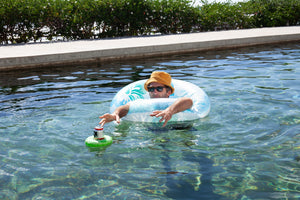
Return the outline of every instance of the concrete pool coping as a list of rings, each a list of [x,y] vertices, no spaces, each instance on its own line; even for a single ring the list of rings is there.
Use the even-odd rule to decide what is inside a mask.
[[[65,65],[84,63],[92,63],[125,59],[130,59],[157,56],[165,56],[173,54],[186,53],[200,51],[208,51],[221,49],[242,47],[258,45],[300,41],[300,26],[289,26],[287,27],[261,28],[223,31],[168,35],[122,38],[91,40],[85,40],[65,42],[40,43],[17,45],[4,45],[0,47],[0,70],[14,69],[19,68]]]

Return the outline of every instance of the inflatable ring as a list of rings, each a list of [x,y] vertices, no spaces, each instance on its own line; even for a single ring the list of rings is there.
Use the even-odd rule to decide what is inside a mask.
[[[144,89],[144,84],[147,80],[142,80],[134,82],[128,85],[123,88],[116,94],[111,103],[110,110],[111,114],[118,107],[126,104],[130,102],[130,108],[128,114],[122,119],[127,121],[136,122],[158,122],[159,118],[149,116],[150,113],[155,110],[164,110],[180,97],[190,97],[193,101],[193,106],[189,109],[183,112],[178,113],[172,116],[172,119],[167,123],[175,124],[183,122],[188,122],[196,120],[207,116],[210,110],[210,101],[206,93],[202,89],[195,85],[191,83],[182,80],[172,79],[172,85],[175,89],[174,93],[168,98],[162,98],[150,99],[149,93]]]

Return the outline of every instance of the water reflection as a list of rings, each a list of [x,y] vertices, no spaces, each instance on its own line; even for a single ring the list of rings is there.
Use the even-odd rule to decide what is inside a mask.
[[[214,193],[215,189],[212,182],[213,175],[217,172],[217,167],[213,167],[213,161],[207,158],[207,155],[191,151],[187,151],[183,152],[182,159],[182,163],[188,162],[195,163],[196,160],[198,165],[193,166],[196,167],[196,172],[189,172],[191,171],[181,172],[173,171],[172,164],[170,161],[174,159],[170,154],[165,151],[162,156],[162,160],[166,174],[166,185],[167,187],[166,196],[175,199],[221,199],[222,196]],[[162,145],[162,149],[166,148],[165,145]]]

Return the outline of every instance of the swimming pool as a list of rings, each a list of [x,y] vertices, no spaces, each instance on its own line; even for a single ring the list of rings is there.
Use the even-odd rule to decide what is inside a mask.
[[[12,72],[0,72],[0,161],[0,199],[193,199],[296,199],[300,197],[300,69],[300,44],[282,44],[262,47],[252,47],[225,51],[203,52],[160,58],[92,65],[42,69],[20,70]],[[153,70],[163,70],[169,72],[174,78],[192,82],[205,90],[211,101],[211,111],[209,116],[198,121],[191,129],[154,131],[137,124],[123,124],[117,127],[112,123],[106,126],[104,132],[114,138],[114,143],[106,149],[95,151],[87,148],[84,143],[85,138],[91,135],[94,127],[99,122],[98,116],[109,111],[110,102],[117,91],[133,81],[148,78]]]

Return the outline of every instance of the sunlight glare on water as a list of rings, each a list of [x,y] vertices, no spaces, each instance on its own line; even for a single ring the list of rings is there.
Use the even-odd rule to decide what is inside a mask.
[[[294,44],[264,46],[222,51],[202,52],[168,57],[80,66],[22,70],[7,72],[0,72],[0,194],[0,199],[163,199],[300,199],[300,108],[300,45]],[[105,149],[98,150],[88,149],[84,143],[85,138],[91,135],[94,127],[99,121],[98,116],[109,111],[110,101],[121,88],[134,81],[148,78],[153,70],[163,70],[169,72],[174,78],[192,82],[206,91],[211,101],[211,111],[209,116],[200,120],[190,129],[153,131],[139,124],[123,123],[117,127],[114,123],[106,125],[104,133],[113,137],[114,143]]]

